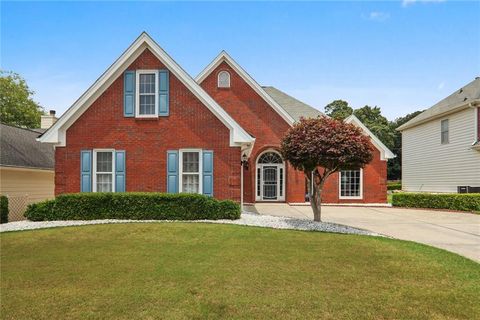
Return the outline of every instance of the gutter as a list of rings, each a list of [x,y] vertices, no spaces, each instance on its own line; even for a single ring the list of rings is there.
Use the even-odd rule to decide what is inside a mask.
[[[411,121],[415,119],[416,118],[414,118],[408,122],[397,128],[396,127],[396,131],[400,131],[400,132],[414,127],[419,125],[444,116],[458,111],[464,108],[474,108],[480,106],[480,102],[479,98],[474,100],[467,103],[463,102],[441,113],[437,114],[434,115],[414,123],[410,124],[408,123]],[[424,112],[428,112],[428,109],[425,111]]]

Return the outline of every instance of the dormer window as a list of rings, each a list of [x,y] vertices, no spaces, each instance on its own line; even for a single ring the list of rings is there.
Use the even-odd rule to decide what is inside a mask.
[[[218,75],[218,87],[221,88],[230,88],[230,76],[229,72],[225,71],[221,71]]]

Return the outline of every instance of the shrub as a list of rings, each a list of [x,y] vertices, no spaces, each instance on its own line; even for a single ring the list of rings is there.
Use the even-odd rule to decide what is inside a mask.
[[[387,185],[387,190],[392,191],[397,190],[401,190],[402,188],[401,182],[388,182]]]
[[[440,194],[418,193],[394,193],[392,199],[392,205],[400,207],[425,208],[444,209],[466,211],[480,211],[480,193],[472,194]]]
[[[9,210],[9,205],[7,196],[3,195],[0,195],[0,223],[6,223],[8,222]]]
[[[239,219],[241,211],[240,206],[231,200],[225,200],[221,201],[207,196],[195,194],[138,193],[79,193],[61,195],[54,199],[29,206],[25,214],[28,219],[33,221],[52,220],[84,220],[107,219],[163,220]]]

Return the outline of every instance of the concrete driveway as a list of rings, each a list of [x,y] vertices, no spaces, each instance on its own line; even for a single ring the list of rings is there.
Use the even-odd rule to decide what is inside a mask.
[[[322,220],[351,226],[368,230],[395,238],[422,243],[450,251],[480,262],[480,215],[463,213],[384,207],[358,207],[322,206]],[[245,210],[267,215],[284,216],[303,219],[313,219],[313,214],[310,207],[301,205],[295,206],[284,204],[267,204],[263,203],[252,206],[245,206]]]

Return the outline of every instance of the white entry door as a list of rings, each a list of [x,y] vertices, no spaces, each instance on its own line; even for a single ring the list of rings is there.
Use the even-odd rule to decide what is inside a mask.
[[[264,201],[282,201],[285,199],[284,192],[284,164],[259,164],[257,168],[257,200]]]

